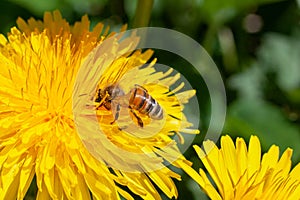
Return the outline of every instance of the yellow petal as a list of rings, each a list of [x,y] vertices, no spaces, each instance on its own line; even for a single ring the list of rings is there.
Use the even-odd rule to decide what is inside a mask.
[[[239,179],[240,175],[238,173],[238,167],[239,163],[237,161],[237,157],[235,147],[233,142],[231,138],[227,135],[227,136],[222,137],[221,142],[221,151],[223,155],[222,155],[226,164],[226,167],[228,170],[229,175],[233,182],[233,184],[236,184]]]
[[[149,172],[147,173],[148,175],[155,184],[159,186],[164,193],[170,198],[175,197],[176,199],[178,195],[176,187],[174,183],[170,178],[171,177],[166,176],[165,173],[161,173],[160,171],[156,171],[154,172]]]
[[[261,155],[261,148],[259,138],[255,136],[251,136],[248,149],[248,168],[247,173],[248,171],[248,176],[251,177],[254,173],[258,171],[260,167]]]
[[[29,154],[27,155],[20,171],[20,182],[19,186],[17,199],[23,199],[33,179],[35,173],[34,168],[36,155],[33,153],[33,149],[31,149]]]
[[[121,196],[128,200],[134,200],[134,198],[127,192],[120,188],[117,189]]]
[[[50,200],[51,198],[48,192],[44,183],[43,183],[41,187],[39,188],[36,199],[39,200]]]
[[[0,34],[0,45],[2,46],[6,45],[7,41],[6,37],[2,34]]]
[[[20,170],[22,163],[17,163],[10,167],[11,168],[2,167],[1,174],[1,181],[2,187],[1,185],[2,190],[0,195],[1,199],[16,199],[17,197],[17,192],[19,187],[20,177]]]
[[[247,152],[247,146],[245,142],[242,138],[237,138],[236,141],[236,154],[238,161],[239,169],[238,167],[239,172],[238,172],[240,176],[244,174],[247,170],[247,159],[248,161]]]
[[[287,149],[286,149],[284,153],[282,155],[278,162],[276,168],[277,166],[278,171],[280,171],[281,175],[284,176],[288,175],[290,171],[292,163],[291,159],[293,150],[289,148]]]
[[[211,199],[217,200],[221,200],[223,198],[220,195],[211,183],[204,171],[200,168],[199,173],[199,174],[204,180],[205,184],[202,186],[204,191],[206,192]]]

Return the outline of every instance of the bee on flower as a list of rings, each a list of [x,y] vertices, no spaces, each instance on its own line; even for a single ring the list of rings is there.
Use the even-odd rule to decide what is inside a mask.
[[[182,132],[197,134],[198,130],[189,129],[190,125],[183,113],[183,106],[173,106],[185,104],[196,92],[191,90],[176,93],[180,98],[170,95],[169,86],[173,84],[168,78],[169,72],[163,73],[157,72],[153,67],[156,59],[151,60],[149,66],[144,68],[139,67],[149,61],[153,54],[152,50],[141,51],[137,50],[129,54],[122,54],[109,65],[106,69],[99,67],[100,73],[88,73],[92,76],[99,75],[100,79],[93,86],[83,88],[95,90],[93,103],[98,109],[94,109],[98,127],[101,127],[102,134],[92,134],[94,126],[88,120],[81,124],[77,124],[76,113],[73,108],[76,103],[72,97],[77,76],[80,76],[80,69],[87,63],[91,66],[100,65],[106,62],[111,57],[100,54],[93,57],[88,56],[101,44],[115,34],[107,31],[102,23],[96,24],[90,32],[90,23],[86,15],[72,27],[57,10],[52,13],[46,12],[42,21],[31,18],[27,22],[19,17],[17,21],[17,27],[13,27],[7,37],[0,35],[0,70],[0,109],[0,199],[24,199],[30,185],[36,184],[37,190],[36,199],[119,199],[123,197],[127,199],[133,199],[133,195],[146,199],[160,199],[159,188],[170,198],[179,196],[173,179],[180,180],[180,175],[172,171],[169,167],[164,165],[164,161],[176,157],[171,164],[190,173],[194,170],[177,148],[177,144],[173,143],[172,134]],[[131,120],[136,127],[143,129],[156,124],[151,122],[163,122],[157,133],[145,138],[138,137],[128,134],[128,129],[120,129],[119,123],[122,119],[122,110],[131,112]],[[119,53],[129,46],[124,43],[116,44]],[[90,134],[81,134],[78,130],[78,125],[86,128]],[[130,169],[140,169],[135,171],[124,170],[111,166],[121,165]],[[121,100],[118,104],[118,98],[125,97],[128,103],[124,108]],[[174,148],[163,152],[162,148],[172,143]],[[128,154],[117,154],[116,148],[125,152],[130,152],[133,157]],[[119,89],[119,85],[109,88],[109,84],[122,82]],[[91,151],[98,152],[99,157],[95,157]],[[151,80],[159,84],[152,84],[146,80]],[[147,157],[148,153],[152,153],[153,157]],[[172,78],[178,81],[178,75]],[[176,92],[182,88],[175,88]]]

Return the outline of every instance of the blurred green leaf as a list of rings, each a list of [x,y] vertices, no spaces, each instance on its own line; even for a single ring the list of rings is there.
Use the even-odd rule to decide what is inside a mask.
[[[135,12],[135,15],[133,21],[132,27],[137,28],[142,27],[146,27],[150,24],[149,23],[151,17],[151,13],[153,5],[153,1],[155,0],[138,0]]]
[[[233,75],[229,80],[229,86],[234,89],[238,91],[238,96],[243,98],[250,99],[262,99],[263,97],[263,87],[265,80],[265,78],[262,70],[259,66],[255,65],[253,65],[253,66],[240,73]]]
[[[296,31],[293,35],[288,36],[276,33],[269,33],[265,35],[263,42],[258,52],[258,60],[253,63],[251,67],[238,74],[233,75],[230,79],[229,86],[237,91],[239,98],[230,105],[228,111],[228,118],[226,124],[226,131],[231,134],[232,132],[236,136],[248,137],[251,134],[258,135],[261,139],[262,144],[265,150],[272,144],[276,144],[280,146],[282,151],[288,147],[294,148],[294,155],[293,159],[299,160],[300,156],[300,150],[298,147],[300,140],[300,129],[293,121],[298,120],[297,110],[290,103],[292,102],[296,104],[300,102],[300,47],[300,34]],[[286,105],[291,110],[287,112],[283,113],[284,107],[281,105]],[[270,94],[272,100],[277,103],[277,105],[265,100],[269,97]]]
[[[277,107],[267,102],[259,100],[241,98],[233,103],[228,109],[228,118],[226,122],[225,131],[231,135],[236,136],[247,138],[251,135],[258,135],[261,141],[264,150],[266,150],[273,144],[279,145],[282,152],[289,147],[293,149],[293,160],[299,160],[300,156],[299,141],[300,143],[300,132],[299,128],[288,121],[284,116],[282,111]]]
[[[259,6],[264,4],[277,2],[283,0],[244,0],[242,1],[236,0],[218,1],[208,0],[199,1],[199,3],[200,9],[202,13],[202,16],[206,18],[207,22],[219,24],[223,24],[234,17],[238,14],[246,9],[248,9]]]
[[[300,7],[300,0],[297,0],[298,7]]]
[[[200,189],[199,185],[194,181],[190,179],[187,182],[188,187],[190,190],[195,200],[196,199],[207,200],[209,199],[206,194],[201,190],[203,189]]]
[[[81,15],[86,14],[99,14],[98,12],[104,9],[103,8],[107,4],[107,0],[84,0],[86,1],[78,0],[66,0],[62,1],[58,0],[46,0],[42,1],[38,0],[29,0],[31,1],[23,0],[7,0],[29,10],[36,15],[43,16],[44,12],[47,11],[52,11],[58,9],[61,11],[65,18],[67,14],[67,17],[72,12],[76,11],[77,13]]]
[[[9,0],[9,1],[19,5],[25,8],[26,8],[37,15],[38,15],[42,16],[43,14],[46,10],[50,11],[59,8],[60,2],[62,1],[57,0],[53,0],[51,1],[47,0],[43,1],[37,0],[29,0],[31,1],[25,0]]]
[[[259,62],[262,66],[266,72],[270,72],[275,74],[276,76],[275,80],[280,88],[285,91],[293,90],[300,87],[300,32],[298,31],[292,36],[286,36],[276,33],[270,33],[265,36],[263,44],[259,51]]]
[[[10,31],[11,27],[15,26],[16,25],[16,21],[19,16],[26,18],[33,17],[31,13],[26,9],[21,6],[15,4],[7,1],[6,0],[2,0],[1,2],[0,0],[0,6],[1,10],[0,15],[0,31],[5,34]]]
[[[126,12],[130,19],[134,19],[132,18],[134,17],[137,4],[137,0],[125,0],[124,3],[124,8]]]
[[[296,104],[300,105],[300,88],[296,88],[298,89],[291,90],[287,93],[290,100],[295,104]]]
[[[220,50],[222,54],[223,64],[226,71],[230,72],[234,72],[238,67],[238,59],[233,32],[232,31],[231,29],[227,27],[224,27],[218,31],[218,36],[220,48]]]

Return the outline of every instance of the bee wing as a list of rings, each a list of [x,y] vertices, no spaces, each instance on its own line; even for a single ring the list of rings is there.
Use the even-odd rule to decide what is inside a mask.
[[[114,117],[115,122],[117,123],[119,127],[126,127],[128,123],[129,120],[130,122],[130,117],[128,111],[128,100],[122,96],[120,97],[118,97],[113,100],[112,99],[111,106],[111,110]]]
[[[120,96],[115,97],[112,101],[112,104],[119,104],[123,107],[127,107],[127,108],[129,107],[129,103],[130,93],[127,93],[129,94],[125,94]]]

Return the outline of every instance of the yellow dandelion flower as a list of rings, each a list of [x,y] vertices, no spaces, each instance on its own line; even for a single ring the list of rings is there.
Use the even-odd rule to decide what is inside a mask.
[[[177,93],[184,86],[180,85],[172,92],[167,89],[178,79],[178,75],[168,77],[172,71],[163,73],[154,71],[154,59],[149,66],[144,68],[139,67],[150,59],[153,52],[149,50],[144,52],[137,51],[120,56],[105,71],[97,84],[98,88],[121,77],[127,91],[126,85],[133,81],[142,86],[156,99],[163,108],[165,112],[164,122],[157,134],[144,138],[128,133],[120,127],[122,120],[118,123],[111,123],[114,119],[114,114],[112,110],[100,108],[95,112],[103,134],[98,137],[107,139],[110,143],[92,143],[98,139],[93,134],[79,137],[73,114],[73,106],[72,97],[75,81],[81,66],[85,63],[96,65],[104,61],[101,56],[96,60],[89,56],[95,47],[111,36],[101,23],[97,24],[91,32],[88,18],[84,16],[81,21],[72,26],[71,27],[58,11],[51,13],[45,13],[43,21],[31,19],[26,22],[21,19],[17,20],[18,28],[13,27],[7,38],[0,34],[0,109],[0,199],[23,199],[34,177],[38,188],[37,199],[120,199],[120,195],[128,199],[133,199],[132,193],[146,199],[160,199],[158,187],[170,198],[178,196],[173,178],[180,180],[180,176],[163,165],[164,160],[192,175],[196,174],[191,167],[191,163],[183,157],[171,137],[176,133],[183,132],[195,134],[197,130],[188,129],[191,125],[182,112],[183,106],[195,92],[193,90]],[[111,151],[112,145],[137,155],[152,153],[148,160],[137,160],[139,156],[132,158],[125,154],[119,155]],[[135,171],[123,171],[117,168],[111,168],[113,162],[142,169]],[[145,116],[140,116],[147,126],[151,124],[151,120]],[[119,44],[119,50],[126,52],[127,43]],[[161,149],[169,144],[170,148]],[[158,84],[151,84],[150,79]],[[132,124],[137,123],[131,118]],[[138,72],[140,76],[133,76]]]
[[[300,168],[300,164],[296,165],[291,171],[291,162],[292,150],[288,148],[279,159],[279,146],[273,145],[261,158],[261,148],[259,139],[255,136],[251,136],[248,148],[245,142],[242,138],[237,138],[235,145],[229,136],[223,136],[221,139],[221,147],[219,150],[212,141],[205,141],[203,146],[207,154],[199,147],[195,145],[194,147],[198,155],[201,159],[209,175],[215,184],[213,184],[204,171],[200,168],[199,176],[195,179],[211,199],[277,199],[299,199],[300,185],[299,173]]]

